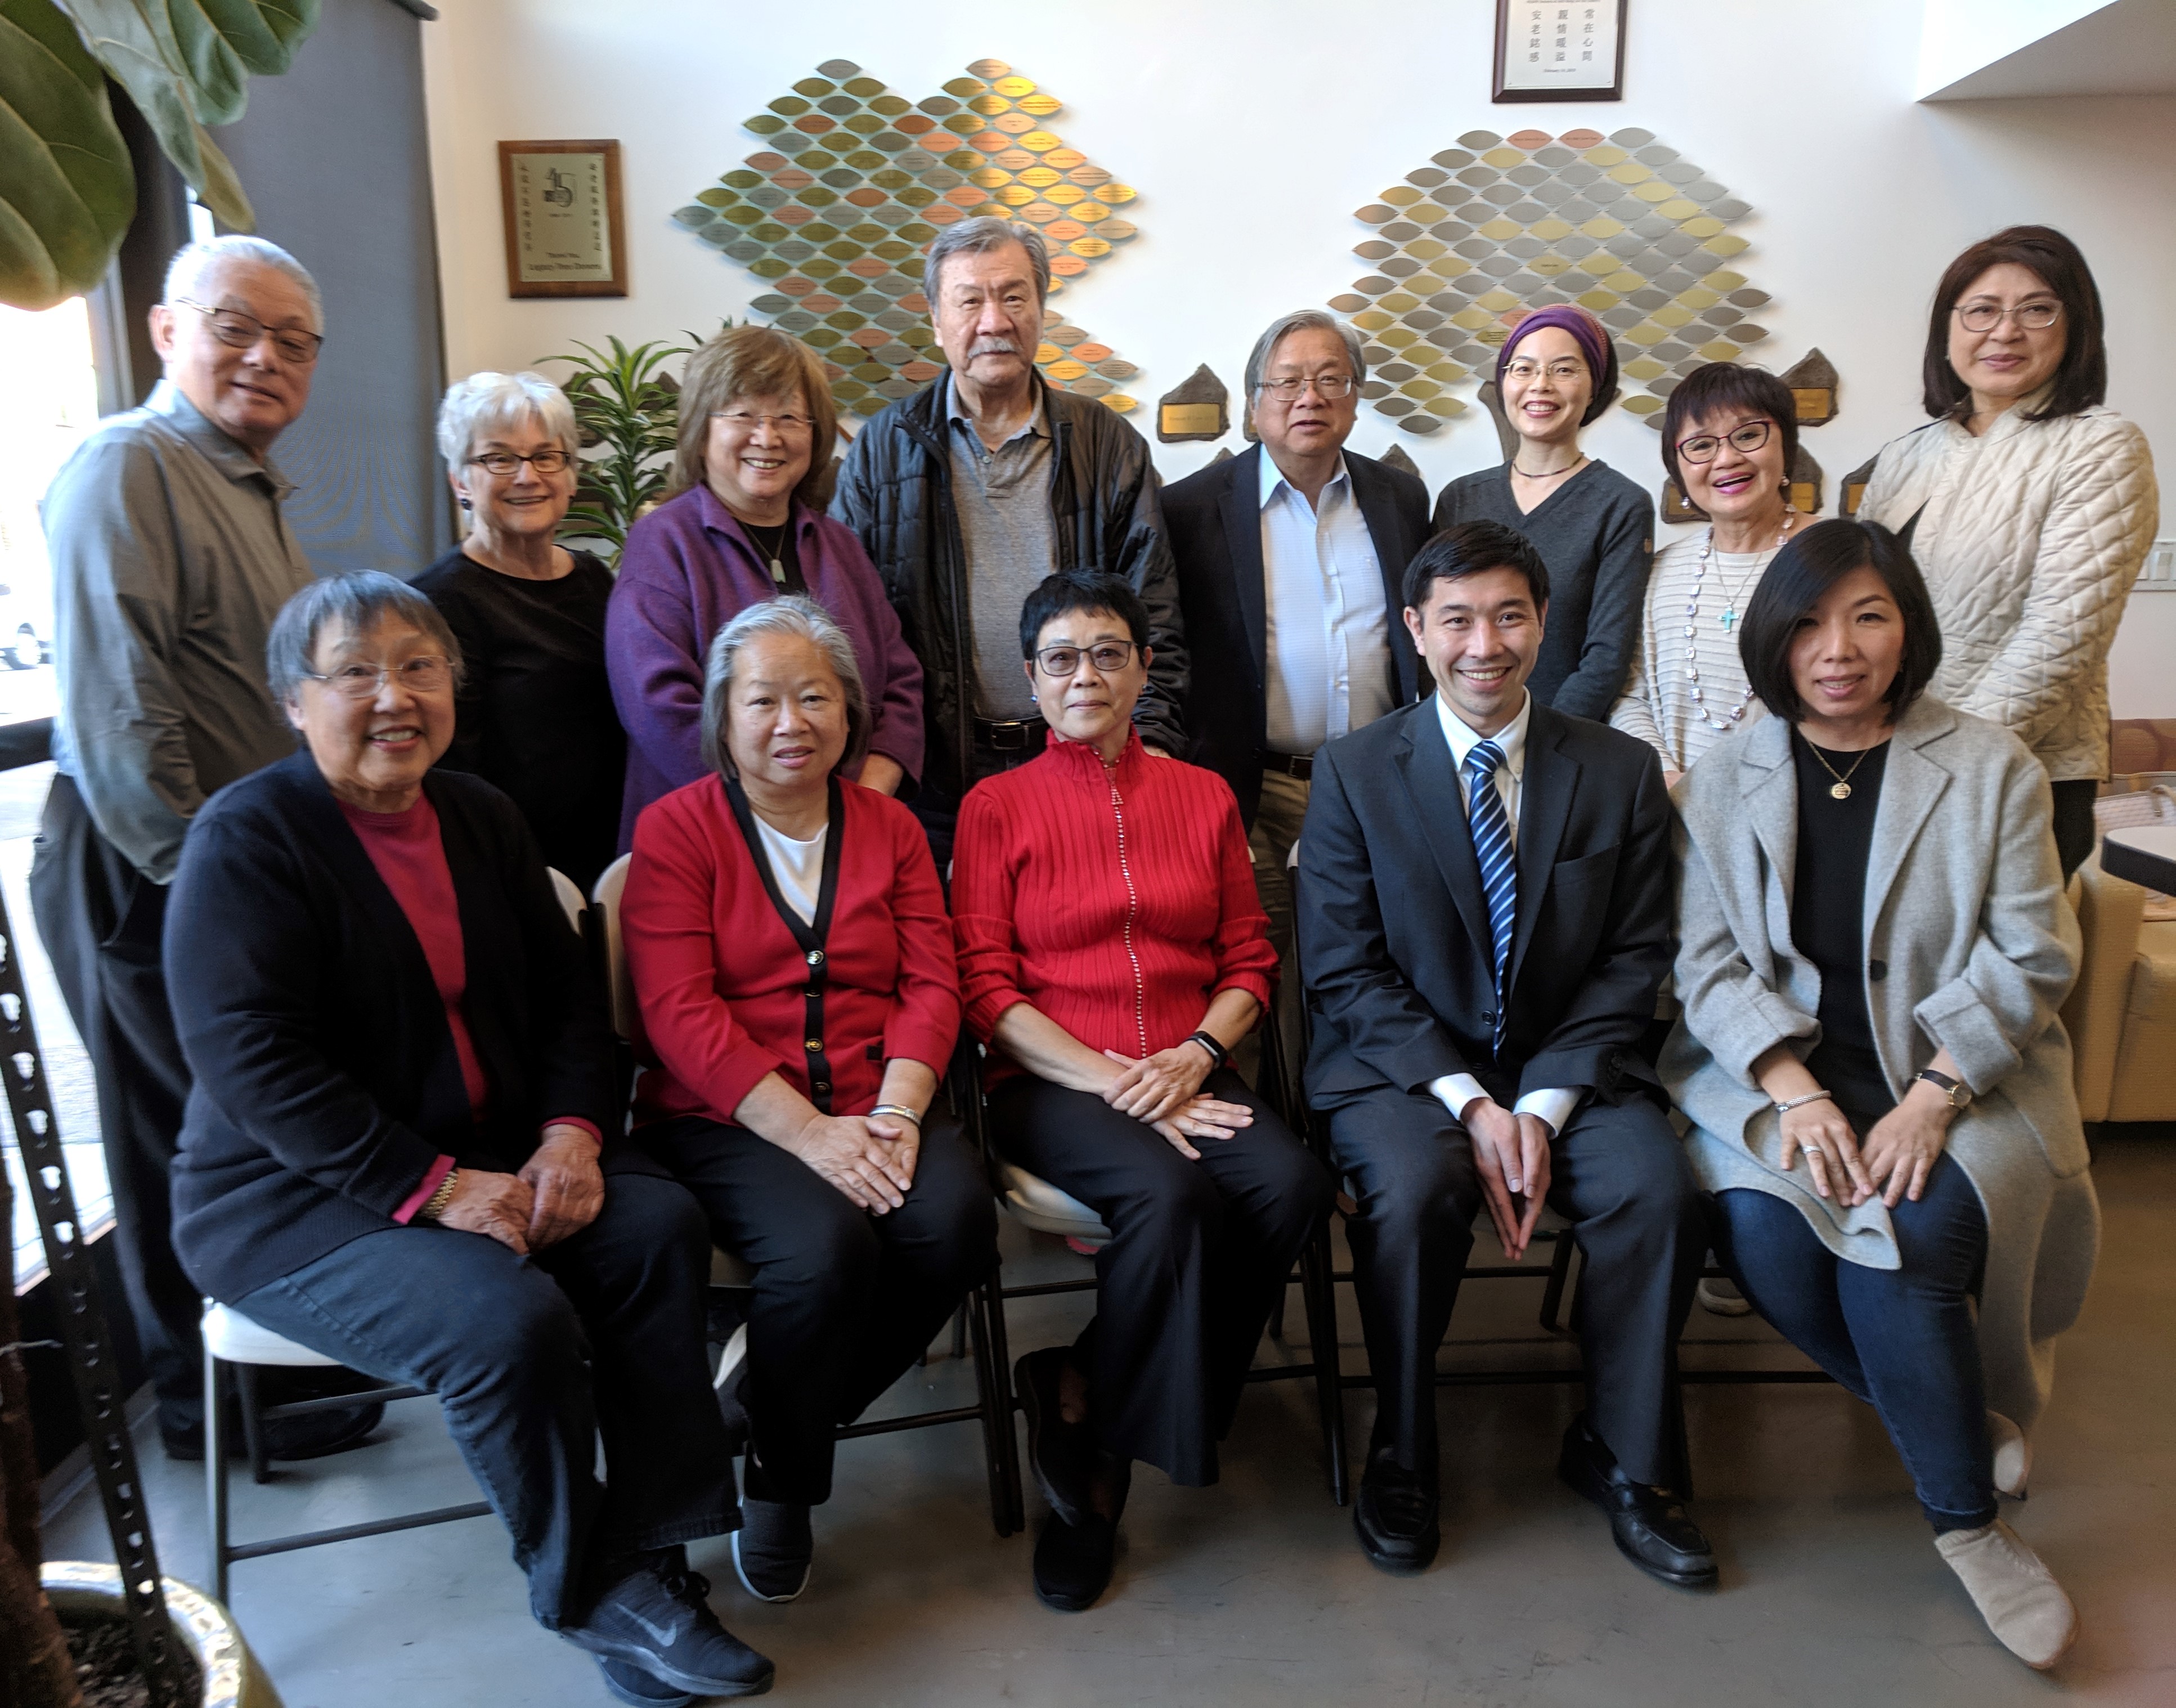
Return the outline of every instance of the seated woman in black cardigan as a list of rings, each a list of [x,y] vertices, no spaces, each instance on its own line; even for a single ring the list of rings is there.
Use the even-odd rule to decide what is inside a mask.
[[[460,650],[430,601],[391,577],[370,572],[316,582],[282,609],[268,642],[268,677],[307,749],[220,790],[197,815],[171,890],[166,936],[172,1007],[193,1079],[174,1175],[176,1248],[197,1284],[265,1327],[363,1371],[438,1393],[453,1436],[510,1533],[538,1621],[595,1655],[621,1700],[670,1705],[767,1689],[772,1665],[721,1628],[679,1545],[737,1525],[728,1444],[703,1358],[708,1230],[690,1195],[624,1145],[602,1002],[519,809],[480,779],[430,770],[452,738]],[[608,1486],[592,1471],[601,1432]]]

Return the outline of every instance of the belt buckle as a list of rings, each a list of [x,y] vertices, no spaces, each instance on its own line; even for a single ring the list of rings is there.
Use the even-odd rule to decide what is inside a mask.
[[[1025,721],[985,721],[987,742],[993,751],[1005,753],[1023,750],[1028,744],[1028,726]]]

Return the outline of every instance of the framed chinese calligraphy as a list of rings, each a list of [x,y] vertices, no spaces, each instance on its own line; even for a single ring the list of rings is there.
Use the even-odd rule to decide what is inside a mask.
[[[1493,100],[1498,103],[1622,100],[1626,0],[1548,0],[1548,3],[1532,3],[1532,0],[1498,0]]]
[[[624,296],[628,295],[619,145],[617,140],[557,140],[498,143],[509,296],[514,297]]]

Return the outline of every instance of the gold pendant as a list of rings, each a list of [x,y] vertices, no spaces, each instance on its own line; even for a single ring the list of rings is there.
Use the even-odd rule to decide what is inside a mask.
[[[1847,782],[1839,781],[1832,786],[1830,792],[1832,797],[1839,801],[1849,798],[1852,793],[1851,786]]]

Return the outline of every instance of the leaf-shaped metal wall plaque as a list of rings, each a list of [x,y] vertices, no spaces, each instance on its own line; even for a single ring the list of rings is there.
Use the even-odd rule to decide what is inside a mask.
[[[112,118],[103,73],[84,49],[71,24],[47,0],[0,0],[0,297],[24,309],[43,310],[90,286],[103,273],[134,211],[135,181],[124,141]]]

